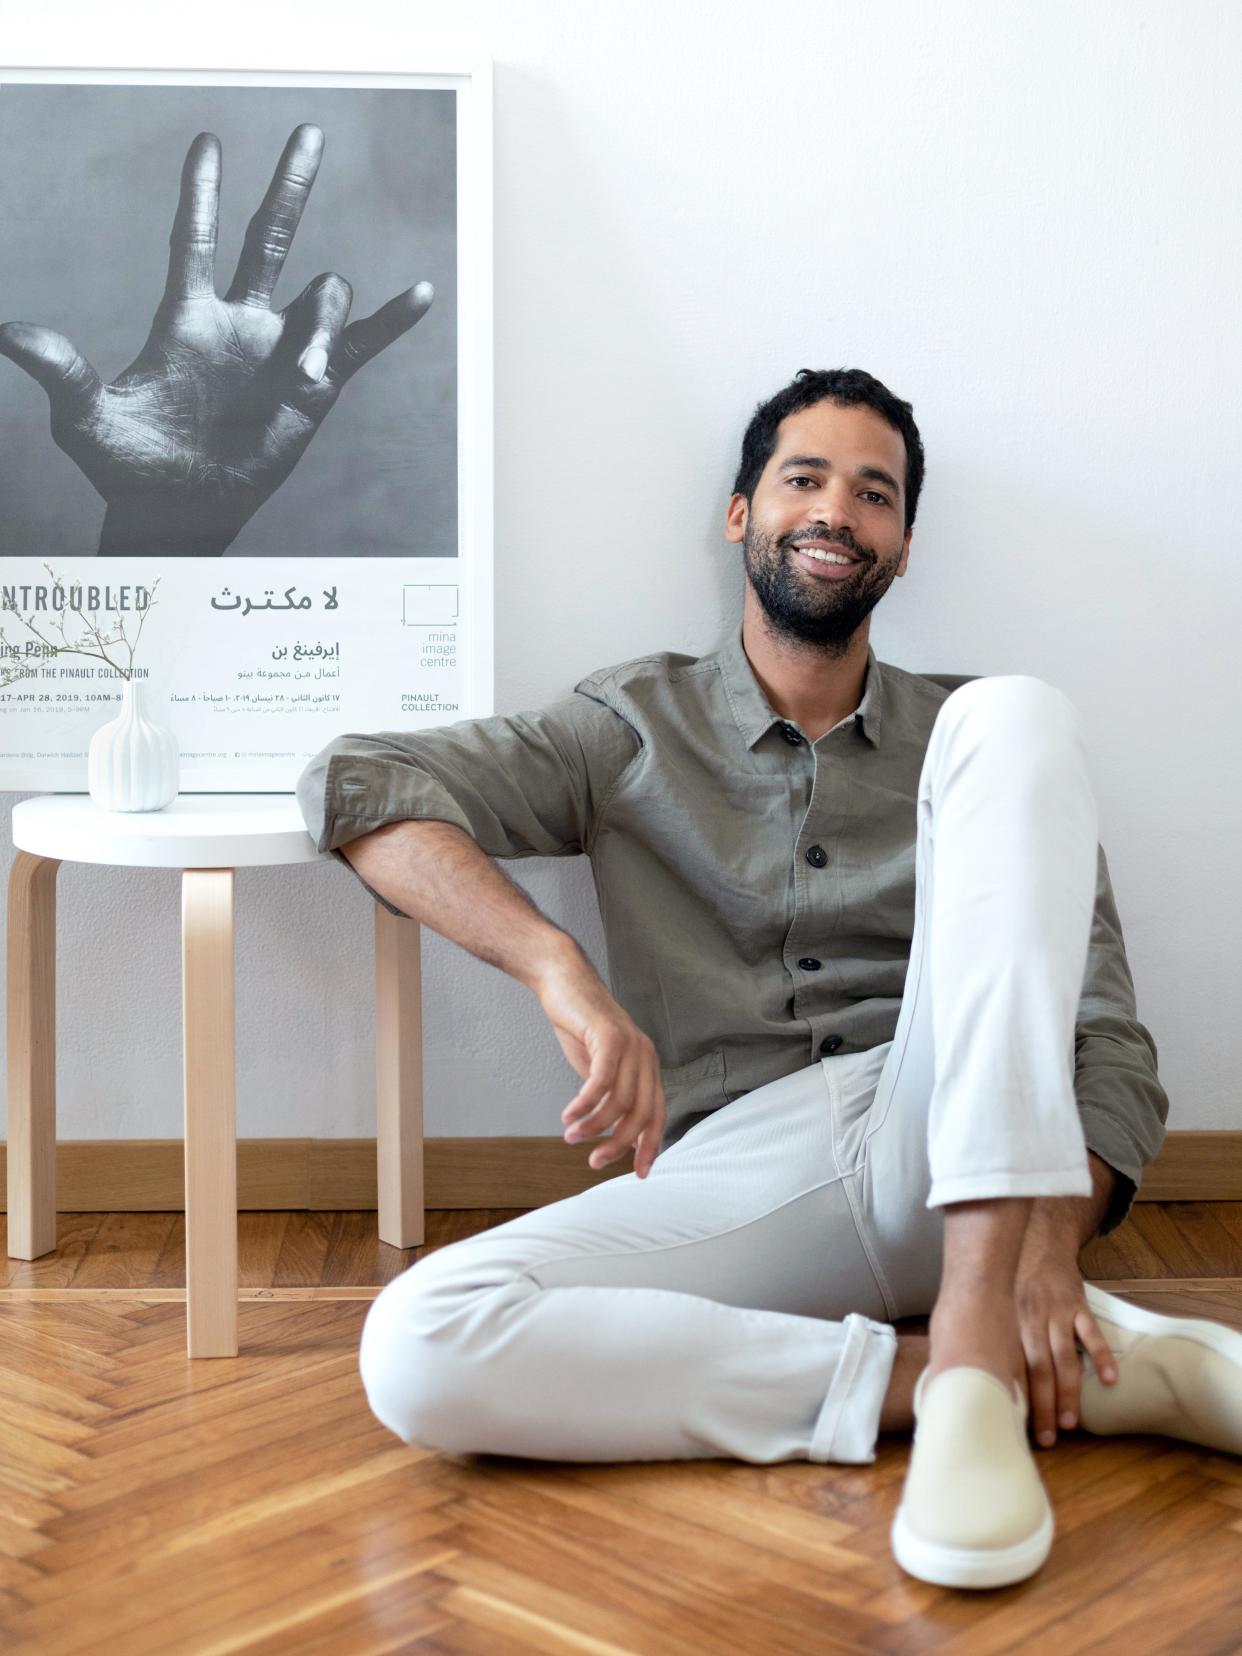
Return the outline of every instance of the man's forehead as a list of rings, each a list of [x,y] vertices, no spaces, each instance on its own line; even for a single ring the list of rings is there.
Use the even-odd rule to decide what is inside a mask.
[[[843,405],[819,402],[785,416],[778,429],[777,456],[783,458],[785,449],[807,448],[809,434],[816,431],[830,432],[839,437],[857,437],[869,443],[880,442],[904,456],[905,445],[902,435],[877,411],[866,405]]]
[[[836,413],[870,415],[868,421],[831,426],[825,421],[799,419],[802,415],[813,414],[823,406],[818,404],[785,417],[778,430],[778,439],[766,469],[768,476],[776,476],[791,469],[852,470],[856,475],[880,478],[899,488],[908,466],[904,437],[870,407],[835,409]]]

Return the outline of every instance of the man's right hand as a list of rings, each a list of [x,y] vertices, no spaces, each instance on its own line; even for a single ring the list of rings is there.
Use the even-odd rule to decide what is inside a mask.
[[[654,1045],[613,997],[576,941],[552,924],[463,829],[451,821],[396,820],[341,845],[342,854],[374,893],[531,989],[552,1024],[567,1059],[584,1084],[562,1113],[568,1143],[601,1136],[611,1127],[613,1135],[589,1156],[591,1168],[600,1169],[636,1145],[635,1172],[645,1179],[660,1148],[666,1117],[659,1059]]]
[[[562,1113],[567,1143],[597,1137],[613,1127],[611,1138],[591,1153],[588,1164],[597,1169],[622,1156],[630,1144],[635,1146],[635,1173],[645,1179],[658,1152],[667,1119],[659,1059],[654,1045],[610,994],[589,964],[558,966],[542,979],[535,991],[570,1064],[585,1083]]]

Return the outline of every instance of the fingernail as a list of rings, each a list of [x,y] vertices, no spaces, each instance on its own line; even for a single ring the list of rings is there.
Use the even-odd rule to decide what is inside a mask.
[[[1063,1412],[1059,1418],[1061,1426],[1066,1429],[1073,1428],[1075,1424],[1075,1417],[1073,1413],[1069,1412]]]
[[[315,382],[321,381],[328,365],[328,353],[320,346],[309,346],[299,359],[299,365],[306,377]]]
[[[1115,1377],[1115,1370],[1110,1367],[1102,1370],[1102,1376],[1105,1381],[1112,1381]]]
[[[1052,1445],[1055,1441],[1055,1431],[1051,1429],[1045,1429],[1038,1434],[1039,1441],[1046,1445]]]

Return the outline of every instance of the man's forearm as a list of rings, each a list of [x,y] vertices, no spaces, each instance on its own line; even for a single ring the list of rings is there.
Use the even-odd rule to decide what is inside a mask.
[[[1034,1199],[1026,1236],[1025,1248],[1044,1246],[1060,1250],[1071,1249],[1075,1254],[1096,1235],[1108,1211],[1116,1179],[1115,1170],[1093,1151],[1087,1151],[1094,1189],[1090,1197],[1043,1197]]]
[[[427,925],[487,963],[496,966],[536,992],[548,971],[567,965],[595,973],[574,939],[548,920],[463,829],[454,824],[436,820],[406,820],[387,824],[339,847],[342,854],[372,888],[407,915]]]

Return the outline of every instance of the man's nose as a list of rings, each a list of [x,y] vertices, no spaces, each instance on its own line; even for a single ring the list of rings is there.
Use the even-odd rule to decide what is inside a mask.
[[[809,515],[812,522],[830,529],[854,529],[857,523],[854,496],[847,486],[834,481],[818,491],[810,507]]]

